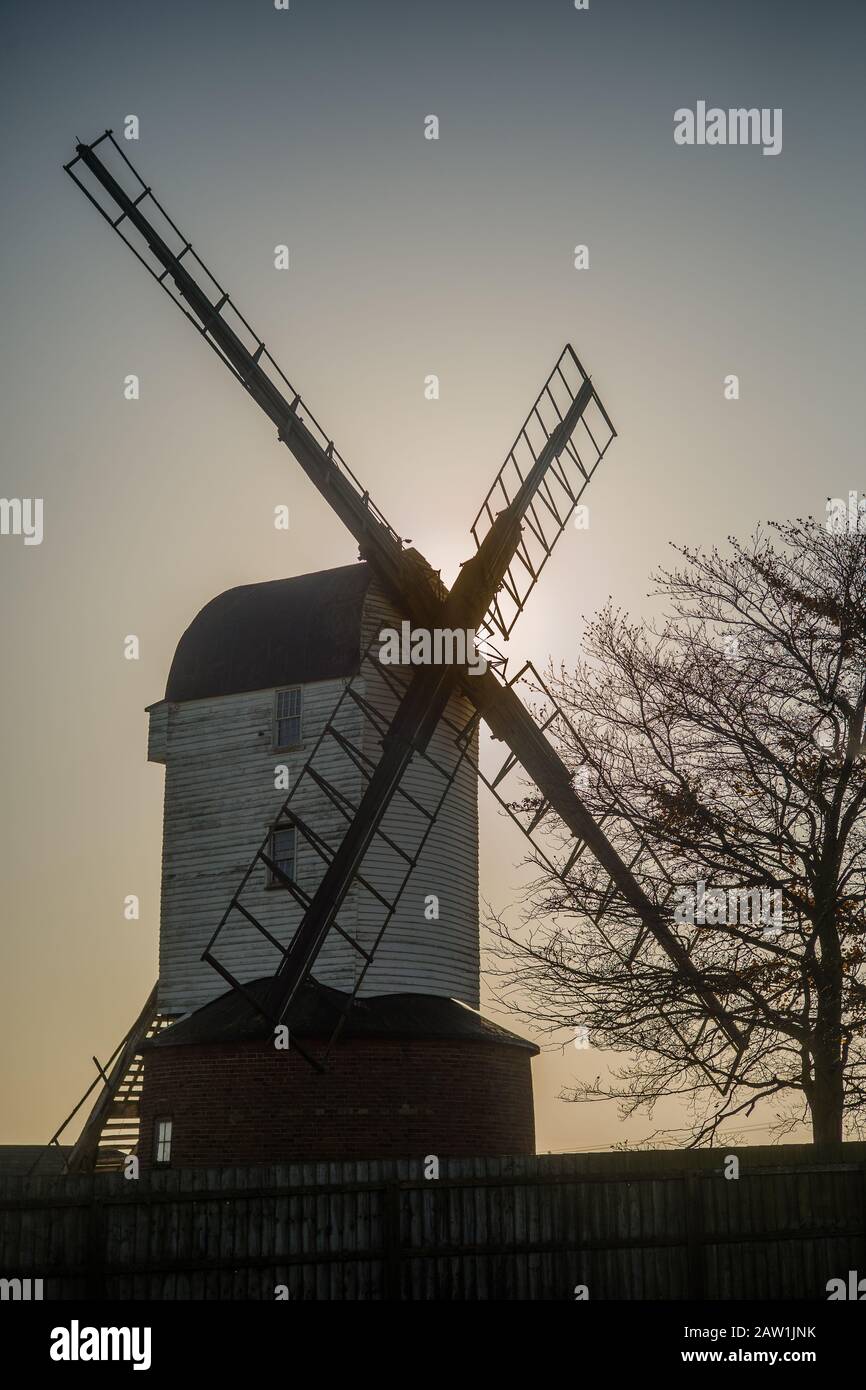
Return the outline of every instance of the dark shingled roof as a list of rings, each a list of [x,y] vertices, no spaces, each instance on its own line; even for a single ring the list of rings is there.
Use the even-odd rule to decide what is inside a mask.
[[[372,573],[365,562],[302,576],[236,587],[211,600],[199,613],[179,640],[168,678],[165,700],[180,702],[353,675],[359,666],[362,606]]]
[[[430,995],[407,993],[357,998],[350,1011],[341,1038],[432,1039],[506,1043],[538,1053],[539,1049],[532,1043],[512,1033],[452,999]],[[272,1037],[273,1028],[241,993],[232,989],[163,1031],[143,1045],[143,1050],[198,1044],[254,1041]],[[329,1038],[348,998],[344,993],[308,979],[286,1018],[290,1032],[302,1038]],[[256,998],[261,998],[273,979],[266,976],[244,986]]]

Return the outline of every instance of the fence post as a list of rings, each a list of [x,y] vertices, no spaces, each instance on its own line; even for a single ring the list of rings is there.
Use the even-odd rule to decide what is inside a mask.
[[[699,1174],[693,1172],[686,1175],[684,1183],[684,1214],[687,1248],[688,1293],[692,1299],[703,1299],[705,1295],[702,1204]]]
[[[104,1301],[106,1294],[105,1262],[106,1258],[106,1216],[104,1204],[93,1194],[88,1208],[86,1242],[86,1295],[87,1300]]]
[[[401,1281],[402,1265],[400,1194],[399,1181],[392,1179],[385,1184],[383,1205],[385,1258],[384,1275],[384,1292],[386,1300],[400,1300],[402,1291]]]

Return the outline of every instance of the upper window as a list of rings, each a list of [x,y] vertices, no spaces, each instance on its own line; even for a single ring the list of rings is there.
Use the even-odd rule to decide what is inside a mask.
[[[172,1129],[172,1118],[161,1118],[156,1120],[155,1137],[155,1152],[154,1156],[156,1164],[169,1165],[171,1157]]]
[[[295,879],[295,830],[293,826],[278,826],[272,830],[270,838],[269,857],[286,876]],[[271,871],[269,875],[269,886],[281,886],[279,881]]]
[[[301,744],[301,727],[302,691],[300,687],[278,691],[275,698],[274,743],[276,749],[296,747]]]

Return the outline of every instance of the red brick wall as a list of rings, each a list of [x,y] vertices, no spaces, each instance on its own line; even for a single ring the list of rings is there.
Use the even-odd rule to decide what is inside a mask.
[[[296,1052],[276,1050],[268,1041],[165,1048],[146,1053],[139,1152],[143,1168],[152,1166],[155,1119],[170,1116],[173,1121],[171,1167],[252,1165],[302,1159],[329,1159],[532,1154],[535,1150],[530,1054],[526,1049],[495,1043],[414,1040],[402,1042],[356,1039],[336,1048],[325,1074],[316,1073]]]

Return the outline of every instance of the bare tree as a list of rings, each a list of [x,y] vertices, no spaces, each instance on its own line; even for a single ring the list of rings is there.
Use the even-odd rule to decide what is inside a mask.
[[[579,1084],[568,1097],[584,1101],[617,1098],[625,1115],[652,1108],[664,1096],[687,1098],[692,1144],[711,1143],[720,1125],[773,1099],[779,1134],[809,1116],[816,1144],[860,1133],[866,1073],[866,747],[866,535],[834,533],[811,519],[769,526],[723,552],[678,548],[675,567],[653,576],[666,616],[646,627],[608,606],[589,624],[584,658],[575,673],[549,674],[550,689],[564,716],[553,721],[560,752],[583,786],[585,798],[656,903],[665,905],[678,937],[747,1040],[739,1056],[724,1038],[695,993],[611,890],[604,872],[582,854],[561,879],[541,856],[517,926],[501,915],[490,920],[498,994],[548,1032],[585,1026],[593,1046],[631,1055],[608,1083]],[[565,829],[547,811],[544,831],[564,845]]]

